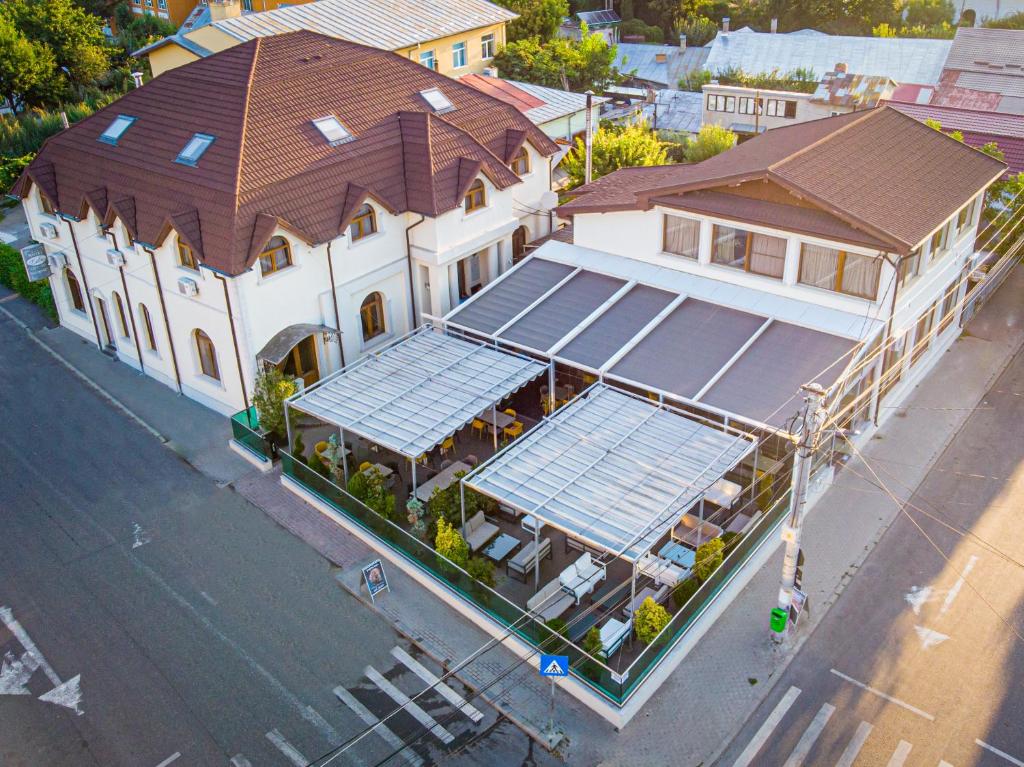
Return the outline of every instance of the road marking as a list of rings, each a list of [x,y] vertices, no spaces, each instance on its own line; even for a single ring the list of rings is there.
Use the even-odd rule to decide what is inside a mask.
[[[385,724],[381,722],[346,689],[342,686],[334,687],[334,694],[362,719],[366,725],[370,727],[390,746],[400,753],[407,762],[414,767],[423,767],[425,762],[410,748],[405,746],[404,742]]]
[[[8,245],[18,240],[18,236],[9,232],[5,231],[0,231],[0,242]]]
[[[252,767],[251,762],[241,754],[237,754],[231,758],[230,763],[233,767]]]
[[[930,721],[935,721],[934,716],[912,705],[865,684],[834,669],[830,669],[831,673],[846,681],[859,687],[924,718]]]
[[[929,628],[915,625],[915,630],[921,642],[921,647],[925,650],[938,645],[947,640],[949,636]]]
[[[907,757],[912,749],[912,744],[904,740],[900,740],[893,754],[888,763],[887,767],[903,767]]]
[[[975,743],[979,746],[1001,757],[1017,767],[1024,767],[1024,761],[1019,760],[1000,750],[976,738]]]
[[[734,763],[733,767],[749,767],[753,760],[801,692],[799,688],[791,686],[756,733],[750,742]]]
[[[296,748],[285,739],[277,729],[274,729],[264,735],[295,767],[306,767],[309,762]]]
[[[181,757],[180,752],[176,752],[170,756],[166,759],[157,765],[156,767],[166,767]]]
[[[447,745],[454,741],[454,736],[437,722],[409,697],[389,681],[379,672],[371,666],[367,666],[364,670],[364,674],[397,703],[401,706],[422,725],[427,728],[443,743]]]
[[[973,569],[979,558],[977,555],[971,555],[960,576],[948,592],[940,610],[940,614],[944,614],[949,610],[964,584],[967,576]]]
[[[452,688],[443,682],[425,667],[413,658],[401,647],[396,646],[391,651],[392,655],[429,685],[433,686],[436,691],[457,709],[466,715],[475,723],[479,723],[484,718],[484,714],[470,704]]]
[[[835,767],[852,767],[853,763],[873,729],[873,725],[865,721],[861,721],[857,729],[837,763]]]
[[[786,762],[784,767],[801,767],[810,751],[834,712],[835,707],[825,702],[821,707],[799,740]]]
[[[26,651],[34,657],[50,681],[55,686],[60,686],[62,681],[31,639],[27,632],[18,621],[14,619],[12,609],[3,606],[0,610],[0,618]]]
[[[932,601],[932,587],[928,586],[924,587],[913,586],[909,592],[904,597],[906,602],[910,604],[915,615],[919,615],[922,605],[928,602]]]
[[[133,540],[132,549],[138,548],[152,541],[151,538],[147,532],[143,529],[139,523],[135,522],[133,525]]]
[[[218,603],[208,594],[204,591],[200,591],[200,595],[208,602],[212,605],[216,607]]]
[[[11,651],[6,653],[0,667],[0,695],[27,695],[32,694],[26,686],[33,673],[38,669],[39,663],[33,654],[27,650],[18,660]]]

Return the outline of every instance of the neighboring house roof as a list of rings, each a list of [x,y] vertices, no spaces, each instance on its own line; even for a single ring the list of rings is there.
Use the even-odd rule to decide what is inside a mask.
[[[285,7],[212,22],[213,27],[240,40],[245,40],[292,31],[307,30],[388,50],[395,50],[490,25],[507,22],[518,17],[515,13],[485,0],[350,0],[319,0],[307,4]]]
[[[526,140],[545,156],[553,154],[558,147],[516,109],[393,53],[309,32],[297,32],[248,42],[165,73],[47,141],[14,188],[26,195],[30,181],[42,186],[62,213],[82,217],[90,206],[101,219],[112,214],[102,204],[123,216],[134,240],[158,246],[172,229],[188,239],[188,230],[202,233],[199,259],[213,268],[236,275],[250,266],[276,227],[281,226],[312,244],[331,240],[345,229],[354,210],[369,197],[390,211],[436,215],[459,206],[470,183],[481,173],[501,190],[519,182],[507,164]],[[194,167],[175,159],[196,132],[216,137]],[[353,137],[332,146],[311,121],[333,114]],[[117,114],[137,118],[114,145],[98,140]],[[435,115],[420,92],[439,88],[455,108]],[[199,217],[195,226],[183,227],[194,215]]]
[[[703,93],[697,92],[666,90],[659,90],[656,95],[656,103],[643,106],[644,115],[650,125],[658,130],[693,133],[699,132],[702,123],[703,111]]]
[[[515,107],[536,125],[540,126],[565,116],[586,110],[586,95],[538,85],[475,74],[461,76],[460,81]],[[596,106],[611,100],[605,97],[594,96],[592,104]]]
[[[889,77],[897,82],[932,84],[938,82],[951,41],[945,40],[842,36],[800,33],[778,34],[743,31],[718,34],[711,44],[706,66],[713,74],[732,68],[739,68],[749,73],[769,72],[773,70],[788,72],[798,68],[812,69],[819,77],[834,70],[836,63],[846,63],[848,71],[866,75]]]
[[[710,191],[725,193],[735,185],[758,180],[773,182],[794,195],[793,205],[810,203],[895,252],[906,254],[952,214],[1005,171],[1005,165],[926,126],[892,108],[883,107],[771,130],[699,164],[622,169],[574,192],[579,196],[559,208],[559,215],[616,210],[649,209],[656,198]],[[751,206],[742,210],[745,216],[755,215]],[[764,210],[764,216],[778,215],[780,211]],[[756,206],[757,200],[742,205]]]
[[[884,98],[896,88],[896,83],[888,77],[839,72],[827,72],[812,95],[811,101],[836,106],[859,108],[872,108],[877,105],[880,99]]]
[[[585,22],[590,30],[614,26],[621,23],[621,19],[617,13],[613,10],[602,10],[592,11],[581,11],[565,20],[562,25],[572,27],[578,27]]]
[[[935,104],[1020,114],[1024,114],[1024,31],[982,28],[958,28],[946,61],[940,87],[931,100]]]
[[[703,69],[710,49],[703,47],[687,47],[684,51],[677,46],[640,43],[619,43],[617,46],[618,59],[616,65],[620,71],[637,79],[646,81],[656,85],[675,86],[680,78],[691,71]]]
[[[1024,48],[1024,30],[1014,30],[983,28],[958,27],[945,63],[945,68],[962,71],[1006,73],[1024,77],[1022,55]]]
[[[210,13],[208,4],[199,4],[193,9],[175,34],[149,44],[131,54],[134,58],[147,55],[153,51],[170,44],[176,44],[201,58],[210,55],[214,52],[186,37],[188,33],[209,23],[210,19]]]
[[[978,148],[990,142],[995,142],[1004,154],[1009,172],[1014,174],[1024,172],[1024,115],[1017,115],[961,109],[924,104],[890,102],[889,106],[920,121],[934,120],[940,123],[944,131],[960,131],[968,145]]]

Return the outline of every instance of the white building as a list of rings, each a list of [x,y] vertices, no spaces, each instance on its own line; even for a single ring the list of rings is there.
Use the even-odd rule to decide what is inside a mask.
[[[414,328],[421,313],[444,314],[512,265],[513,251],[550,232],[550,159],[557,147],[514,108],[394,54],[304,31],[251,41],[163,75],[47,142],[17,185],[33,233],[52,256],[52,285],[61,323],[122,361],[225,414],[249,406],[259,359],[309,383]]]

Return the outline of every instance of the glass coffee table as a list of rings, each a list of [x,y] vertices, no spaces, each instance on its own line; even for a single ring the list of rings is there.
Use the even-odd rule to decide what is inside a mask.
[[[521,542],[516,538],[508,534],[502,533],[495,538],[483,551],[484,555],[496,562],[500,563],[519,546]]]

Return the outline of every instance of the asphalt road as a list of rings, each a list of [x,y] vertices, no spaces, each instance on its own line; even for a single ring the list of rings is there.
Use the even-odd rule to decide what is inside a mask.
[[[913,765],[1019,767],[1024,763],[1024,536],[1020,533],[1024,503],[1024,353],[1022,349],[980,403],[909,502],[957,531],[910,507],[896,519],[858,573],[720,760],[719,765]],[[883,484],[902,499],[910,492],[900,485],[898,464],[875,465]]]
[[[334,693],[341,686],[379,717],[395,705],[363,673],[370,664],[410,696],[426,686],[390,652],[397,646],[416,654],[390,627],[339,587],[330,564],[239,496],[198,473],[150,435],[99,399],[0,313],[0,608],[0,750],[3,767],[236,765],[257,767],[305,763],[364,729],[363,720]],[[526,736],[481,703],[485,716],[480,723],[455,722],[450,728],[455,740],[445,751],[427,737],[416,746],[426,763],[479,764],[544,764]],[[375,763],[393,751],[376,736],[332,764]],[[405,713],[392,724],[400,738],[423,730]],[[439,719],[452,711],[435,695],[423,707]]]

